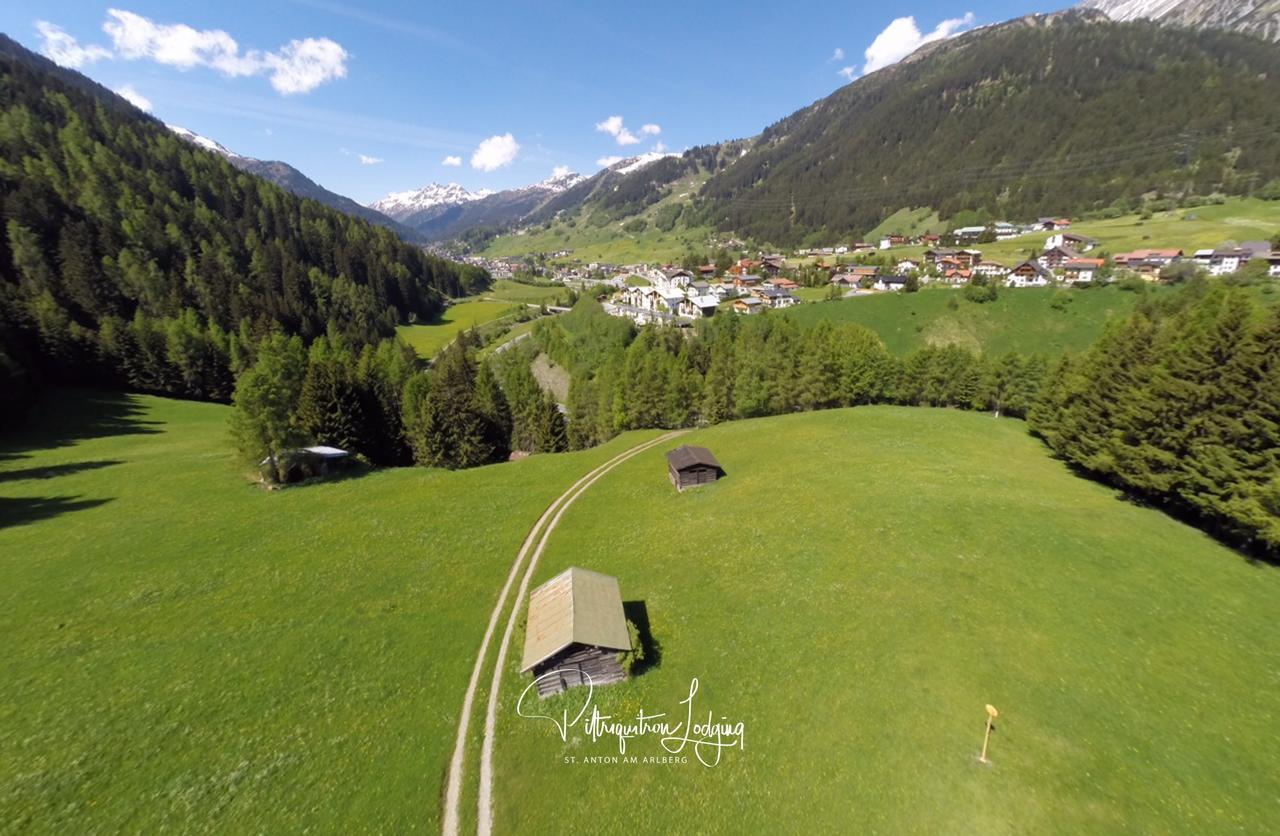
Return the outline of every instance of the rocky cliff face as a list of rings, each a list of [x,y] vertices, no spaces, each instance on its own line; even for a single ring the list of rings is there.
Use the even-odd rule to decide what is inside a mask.
[[[1101,10],[1114,20],[1121,21],[1145,19],[1191,28],[1212,28],[1238,31],[1258,36],[1271,41],[1280,41],[1280,0],[1085,0],[1081,6]]]

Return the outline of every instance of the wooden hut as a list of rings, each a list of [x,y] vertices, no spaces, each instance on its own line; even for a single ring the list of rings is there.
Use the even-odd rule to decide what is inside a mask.
[[[597,687],[617,682],[626,677],[617,655],[632,649],[618,582],[614,577],[573,566],[537,588],[530,595],[522,668],[522,672],[532,672],[538,680],[539,695],[543,698],[588,682]]]
[[[717,480],[724,475],[723,468],[711,452],[703,447],[684,445],[667,453],[669,477],[678,490],[709,484]]]

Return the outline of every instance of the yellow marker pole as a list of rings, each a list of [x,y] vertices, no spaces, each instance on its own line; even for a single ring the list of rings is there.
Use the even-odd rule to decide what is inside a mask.
[[[979,761],[985,764],[989,762],[986,757],[993,721],[998,715],[997,709],[988,703],[986,710],[988,717],[982,750]]]

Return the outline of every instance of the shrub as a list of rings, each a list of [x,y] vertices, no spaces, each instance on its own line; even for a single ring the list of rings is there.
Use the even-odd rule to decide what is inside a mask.
[[[631,619],[627,619],[627,627],[632,650],[619,653],[618,660],[625,674],[630,677],[632,673],[645,659],[644,644],[638,627]]]

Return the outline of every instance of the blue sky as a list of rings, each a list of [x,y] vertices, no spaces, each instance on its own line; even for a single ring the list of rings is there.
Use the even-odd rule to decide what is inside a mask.
[[[905,4],[858,2],[788,2],[757,5],[724,2],[568,3],[553,1],[503,3],[358,2],[354,0],[224,0],[218,3],[67,0],[18,1],[0,6],[0,29],[32,49],[43,51],[110,87],[135,91],[158,118],[196,131],[248,156],[289,161],[326,187],[364,202],[432,181],[456,181],[471,189],[500,189],[542,180],[560,165],[589,175],[607,158],[749,136],[872,68],[890,62],[921,39],[1068,5],[1067,0],[910,0]]]

